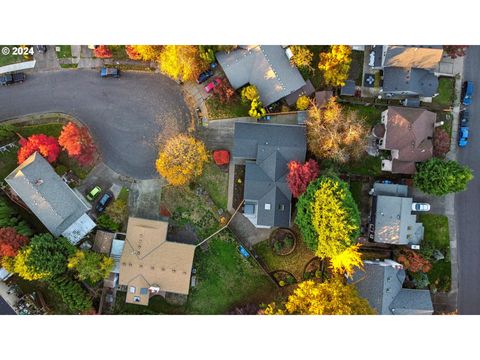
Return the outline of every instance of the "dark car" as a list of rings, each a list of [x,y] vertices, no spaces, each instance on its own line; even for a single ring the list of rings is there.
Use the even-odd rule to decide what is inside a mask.
[[[110,77],[119,78],[120,76],[120,70],[116,68],[109,68],[103,67],[101,70],[100,74],[102,78]]]
[[[16,83],[22,83],[25,79],[25,74],[23,73],[14,73],[12,74],[6,74],[0,77],[0,84],[4,86],[10,85]]]
[[[47,52],[47,46],[43,45],[36,45],[35,48],[36,52],[40,53],[44,53]]]
[[[202,72],[196,80],[198,84],[200,84],[204,82],[212,76],[213,76],[213,71],[211,70],[207,70],[203,72]]]
[[[470,116],[468,110],[462,110],[460,113],[460,126],[468,125]]]
[[[95,208],[98,213],[102,213],[106,208],[113,198],[113,195],[109,193],[104,193],[97,203],[95,207]]]
[[[462,93],[462,104],[466,106],[467,106],[471,105],[472,101],[472,97],[474,89],[472,81],[465,81],[463,86]]]

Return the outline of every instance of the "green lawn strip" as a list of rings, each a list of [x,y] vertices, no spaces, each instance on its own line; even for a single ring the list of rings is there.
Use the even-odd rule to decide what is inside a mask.
[[[48,136],[58,137],[60,134],[64,124],[56,123],[46,123],[48,124],[31,125],[19,127],[18,133],[24,137],[27,137],[36,134],[44,134]]]
[[[336,172],[343,173],[368,176],[379,176],[382,174],[381,167],[381,158],[371,156],[365,153],[359,160],[343,164],[330,160],[326,160],[322,161],[321,166],[322,169],[330,168]]]
[[[78,64],[61,64],[59,65],[63,68],[77,68],[78,66]]]
[[[216,206],[223,209],[227,209],[227,198],[228,178],[228,174],[220,169],[215,163],[211,162],[211,163],[206,164],[204,171],[201,177],[197,181],[208,193],[214,202]]]
[[[129,193],[129,192],[128,188],[124,187],[123,186],[117,198],[117,200],[122,200],[128,203]]]
[[[0,66],[4,66],[18,63],[23,62],[29,61],[31,60],[31,56],[17,55],[13,55],[12,52],[12,46],[10,46],[10,54],[8,55],[0,55]]]
[[[351,181],[350,184],[350,190],[355,201],[360,210],[361,207],[362,187],[362,182],[356,181]]]
[[[243,117],[249,116],[248,114],[249,108],[249,104],[245,104],[241,102],[240,97],[237,95],[230,104],[223,104],[219,101],[217,97],[213,96],[209,97],[205,102],[206,108],[207,106],[208,118],[211,120],[228,118]]]
[[[426,214],[419,215],[419,220],[424,226],[425,231],[423,241],[420,247],[432,247],[444,253],[445,259],[434,262],[432,262],[432,268],[427,274],[431,284],[439,291],[449,291],[451,286],[451,264],[449,260],[450,256],[450,246],[448,222],[448,218],[444,215]]]
[[[18,166],[17,161],[17,150],[16,148],[12,148],[7,151],[1,152],[0,155],[0,180],[2,180],[9,174]]]
[[[60,51],[58,52],[56,52],[58,58],[72,58],[71,47],[70,45],[56,45],[56,47],[60,47]]]
[[[254,248],[259,256],[267,265],[270,271],[279,270],[286,270],[292,273],[298,281],[303,281],[303,273],[305,265],[316,255],[310,251],[301,239],[297,239],[296,248],[292,254],[284,256],[279,256],[273,253],[268,240],[263,241],[255,245]]]
[[[112,54],[112,58],[116,60],[123,60],[128,59],[128,57],[125,50],[125,46],[123,45],[109,45],[108,47]]]
[[[441,77],[439,80],[438,93],[440,94],[433,98],[433,102],[444,107],[449,107],[453,104],[455,96],[455,79],[445,77]]]
[[[387,108],[384,106],[368,106],[356,104],[352,104],[344,103],[343,106],[347,109],[356,111],[360,117],[364,118],[367,126],[371,127],[378,123],[380,123],[381,119],[381,113]]]

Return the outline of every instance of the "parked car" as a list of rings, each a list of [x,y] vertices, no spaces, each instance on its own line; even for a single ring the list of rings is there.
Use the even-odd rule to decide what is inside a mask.
[[[470,115],[468,110],[462,110],[459,115],[460,117],[460,126],[468,125],[469,121]]]
[[[96,186],[90,190],[86,196],[89,201],[92,201],[101,193],[102,189],[98,186]]]
[[[212,76],[213,76],[213,71],[211,70],[205,70],[207,71],[203,71],[198,77],[196,81],[199,85],[200,84],[204,82]]]
[[[10,85],[16,83],[22,83],[25,79],[26,77],[24,73],[13,73],[11,74],[6,74],[0,77],[0,84],[4,86]]]
[[[110,77],[119,78],[120,76],[120,70],[116,68],[111,68],[103,67],[101,70],[100,74],[102,78]]]
[[[96,204],[95,208],[98,213],[102,213],[106,208],[113,198],[113,195],[109,193],[105,193]]]
[[[468,144],[469,133],[469,129],[468,125],[460,125],[459,131],[458,146],[463,148],[464,147]]]
[[[43,45],[36,45],[35,48],[36,52],[40,53],[44,53],[47,52],[47,46]]]
[[[208,93],[209,93],[213,90],[215,86],[220,84],[222,79],[216,78],[215,79],[204,87],[204,90]]]
[[[413,204],[412,202],[412,211],[430,211],[431,205],[427,203],[418,203],[414,202]]]
[[[471,105],[472,101],[473,89],[474,91],[473,82],[471,81],[465,81],[463,86],[462,93],[463,94],[462,99],[462,103],[463,105],[467,106]]]

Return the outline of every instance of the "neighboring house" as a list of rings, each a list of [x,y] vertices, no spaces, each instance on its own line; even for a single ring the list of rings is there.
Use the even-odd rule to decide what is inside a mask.
[[[190,286],[190,279],[195,249],[194,245],[166,241],[168,226],[168,222],[129,217],[127,231],[122,254],[120,260],[119,285],[127,288],[126,302],[147,306],[151,296],[172,293],[188,295]],[[115,247],[115,240],[111,248]]]
[[[92,208],[81,195],[78,191],[71,189],[56,173],[51,165],[36,151],[4,179],[11,188],[25,204],[55,237],[64,236],[73,244],[77,243],[97,225],[92,220],[86,213]]]
[[[408,187],[404,185],[392,184],[375,183],[370,195],[373,195],[372,208],[370,218],[370,222],[369,237],[376,242],[395,245],[419,245],[423,239],[424,235],[424,229],[423,224],[416,222],[416,215],[412,215],[412,207],[413,199],[408,196]]]
[[[304,162],[306,154],[306,138],[304,126],[290,125],[250,123],[236,122],[234,133],[234,145],[233,156],[236,161],[245,161],[244,200],[244,215],[257,227],[263,228],[278,227],[289,227],[291,219],[291,193],[287,185],[286,176],[288,172],[287,164],[293,160]]]
[[[243,46],[228,53],[224,52],[217,52],[216,57],[218,62],[221,66],[233,88],[238,89],[248,84],[256,86],[259,92],[261,101],[265,107],[297,91],[306,85],[305,81],[297,68],[291,64],[287,53],[288,49],[285,49],[278,45],[267,45],[265,46]],[[303,91],[307,93],[310,92],[308,85],[299,94]]]
[[[429,159],[433,156],[433,137],[436,120],[436,114],[427,110],[418,108],[396,107],[390,106],[381,114],[381,123],[375,126],[373,130],[373,135],[378,138],[378,148],[381,150],[390,150],[391,154],[391,160],[382,160],[382,171],[388,171],[393,173],[412,174],[416,173],[416,163],[425,161]]]
[[[376,45],[371,51],[369,65],[372,69],[383,70],[383,82],[381,92],[386,97],[409,97],[416,96],[424,98],[430,98],[436,95],[438,87],[438,79],[435,72],[443,56],[443,46],[397,46],[389,45],[380,46]]]
[[[364,269],[357,269],[351,278],[348,282],[354,284],[358,291],[360,296],[368,300],[371,307],[380,315],[433,315],[433,306],[429,290],[402,288],[406,275],[402,265],[392,260],[387,260],[380,261],[364,261]]]

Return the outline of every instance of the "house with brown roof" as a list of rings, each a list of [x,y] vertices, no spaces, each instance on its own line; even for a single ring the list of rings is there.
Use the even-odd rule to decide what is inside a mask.
[[[373,134],[378,140],[378,148],[381,150],[389,150],[391,154],[391,160],[382,160],[382,171],[404,174],[414,174],[416,171],[416,162],[423,162],[429,159],[433,156],[433,136],[436,120],[436,114],[427,110],[418,108],[396,107],[390,106],[381,114],[381,123],[375,126],[373,130]]]
[[[148,306],[150,297],[157,295],[165,296],[166,292],[188,295],[190,286],[190,279],[195,249],[193,245],[167,241],[168,222],[129,217],[124,247],[120,260],[119,285],[127,288],[126,302]]]

